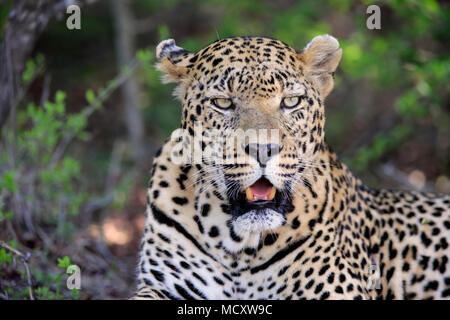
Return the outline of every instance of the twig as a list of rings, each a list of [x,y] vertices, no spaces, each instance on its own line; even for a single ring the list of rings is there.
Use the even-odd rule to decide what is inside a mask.
[[[105,184],[105,190],[109,193],[113,192],[114,189],[121,171],[121,164],[124,154],[126,150],[126,144],[122,141],[118,141],[116,140],[113,146],[113,149],[111,155],[111,160],[108,169],[108,173],[106,177]]]
[[[128,72],[122,72],[112,80],[108,86],[103,90],[100,91],[94,102],[90,104],[83,108],[84,110],[82,111],[86,118],[87,118],[95,111],[99,109],[98,105],[102,105],[105,100],[119,87],[122,85],[137,68],[141,63],[135,58],[128,67]],[[57,147],[52,155],[49,168],[53,168],[58,162],[73,139],[77,136],[78,132],[72,131],[74,132],[70,132],[65,136]]]
[[[51,76],[50,74],[46,74],[44,77],[42,95],[41,93],[41,98],[40,103],[42,108],[48,99],[50,94],[50,90]]]
[[[27,277],[27,284],[28,284],[30,300],[34,300],[34,298],[32,288],[31,274],[27,263],[30,257],[29,253],[24,254],[21,252],[13,248],[6,243],[4,241],[0,240],[0,246],[4,248],[20,258],[20,259],[24,265],[26,271]]]
[[[108,192],[110,193],[106,193],[103,197],[97,198],[86,204],[84,209],[83,212],[85,214],[90,214],[95,211],[103,209],[107,207],[113,202],[114,198],[114,193],[112,192]]]

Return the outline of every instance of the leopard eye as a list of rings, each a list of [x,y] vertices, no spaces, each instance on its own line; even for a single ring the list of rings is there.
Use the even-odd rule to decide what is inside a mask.
[[[287,97],[283,99],[281,103],[281,107],[288,109],[291,109],[295,107],[301,102],[302,98],[303,97],[298,96],[295,96],[291,97]]]
[[[218,108],[223,109],[229,109],[233,107],[233,104],[231,99],[223,98],[214,98],[212,101],[214,105]]]

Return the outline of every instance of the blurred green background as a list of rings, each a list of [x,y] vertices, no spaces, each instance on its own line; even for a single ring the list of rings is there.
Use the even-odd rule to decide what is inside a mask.
[[[81,30],[68,31],[64,19],[52,22],[38,41],[23,78],[27,86],[26,94],[17,108],[17,117],[10,126],[17,131],[17,143],[6,129],[1,136],[6,146],[0,152],[0,188],[3,182],[3,210],[0,203],[0,238],[23,251],[31,251],[34,261],[34,287],[40,298],[124,298],[131,294],[139,239],[142,229],[146,187],[153,153],[180,123],[180,105],[172,96],[173,85],[161,85],[159,72],[154,69],[154,49],[161,39],[174,38],[179,46],[191,51],[197,51],[216,39],[238,35],[260,35],[278,38],[300,51],[314,36],[327,33],[337,37],[343,49],[343,57],[336,75],[335,89],[326,100],[326,139],[347,165],[370,186],[421,190],[449,193],[450,107],[449,85],[450,67],[450,14],[448,2],[434,0],[342,1],[246,0],[233,1],[217,0],[146,0],[122,1],[119,9],[113,1],[100,0],[81,9]],[[8,264],[8,252],[0,253],[0,292],[7,298],[27,298],[24,273]],[[79,292],[57,292],[57,282],[64,278],[56,259],[64,256],[85,268],[84,289]],[[368,30],[366,9],[371,3],[381,7],[381,30]],[[17,196],[17,204],[28,201],[34,215],[29,223],[6,196]],[[52,162],[52,156],[69,131],[74,136],[61,157]],[[0,6],[0,38],[9,11],[13,1],[5,1]],[[121,75],[132,82],[137,98],[132,101],[120,84]],[[12,169],[6,150],[13,145],[22,156]],[[43,191],[31,193],[25,186],[30,181],[23,178],[30,172],[39,172],[32,182]],[[124,63],[127,52],[136,58]],[[134,120],[126,120],[131,111]],[[23,290],[12,289],[22,284]]]

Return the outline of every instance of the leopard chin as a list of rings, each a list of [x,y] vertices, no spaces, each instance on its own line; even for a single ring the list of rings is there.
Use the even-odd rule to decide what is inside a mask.
[[[272,209],[261,209],[259,210],[252,210],[232,220],[232,224],[236,234],[239,235],[243,235],[247,233],[254,233],[268,231],[273,230],[283,225],[287,221],[284,215]]]
[[[246,213],[232,219],[229,223],[230,231],[231,229],[230,236],[224,242],[224,248],[230,253],[235,254],[247,248],[257,248],[259,245],[263,235],[267,231],[272,231],[286,223],[286,218],[283,214],[272,209],[261,209],[257,210],[252,210]]]
[[[228,223],[230,230],[230,236],[224,242],[224,246],[227,251],[231,253],[236,253],[248,248],[257,248],[259,245],[264,233],[273,231],[286,223],[286,214],[294,210],[290,194],[285,190],[278,190],[272,185],[268,179],[262,177],[243,192],[230,194],[228,208],[232,216]]]

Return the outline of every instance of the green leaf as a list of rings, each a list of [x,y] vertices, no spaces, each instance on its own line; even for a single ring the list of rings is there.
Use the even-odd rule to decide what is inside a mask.
[[[9,246],[14,249],[18,249],[19,244],[18,243],[18,242],[14,240],[10,240],[9,242]]]
[[[139,60],[143,63],[148,63],[152,60],[153,56],[150,50],[146,49],[140,49],[142,50],[138,50],[136,55]]]
[[[167,39],[171,36],[168,34],[170,34],[168,26],[166,24],[162,24],[158,26],[158,30],[159,40],[161,41],[165,39]]]
[[[12,254],[7,252],[6,251],[3,247],[1,250],[0,248],[0,265],[4,264],[4,263],[8,264],[12,262]]]
[[[36,69],[36,65],[34,61],[31,59],[29,59],[26,63],[25,69],[22,75],[22,81],[26,84],[30,82],[33,77],[34,74]]]
[[[3,221],[12,220],[12,219],[14,216],[13,212],[11,211],[2,212],[0,209],[0,222]]]
[[[55,100],[56,104],[63,104],[65,100],[66,96],[65,92],[64,92],[60,90],[58,90],[55,95]]]
[[[6,172],[3,181],[3,187],[12,193],[16,193],[18,191],[18,187],[14,179],[15,179],[14,176],[15,175],[14,171],[8,171],[10,172]]]
[[[70,258],[66,256],[62,258],[58,258],[58,267],[66,269],[71,265]]]
[[[92,89],[88,89],[90,90],[87,90],[85,95],[86,99],[89,104],[94,105],[96,102],[96,98],[93,90]]]
[[[12,211],[8,211],[4,213],[4,216],[5,220],[12,220],[14,216],[14,213]]]
[[[81,114],[75,114],[68,116],[67,120],[67,124],[68,128],[74,131],[74,132],[78,132],[85,128],[87,121],[86,123],[86,118],[83,114],[79,113]]]
[[[80,290],[76,289],[72,289],[70,292],[70,296],[74,299],[79,300],[81,298],[81,294]]]

